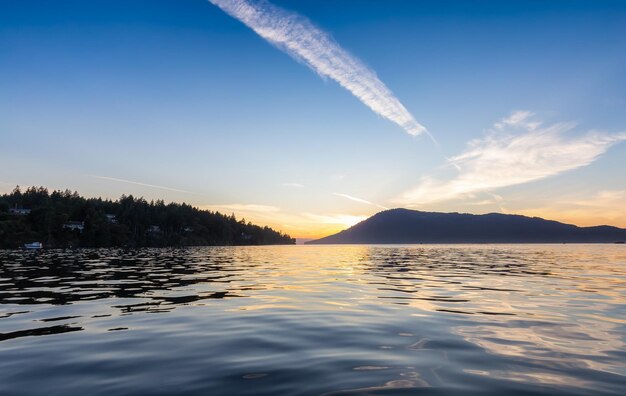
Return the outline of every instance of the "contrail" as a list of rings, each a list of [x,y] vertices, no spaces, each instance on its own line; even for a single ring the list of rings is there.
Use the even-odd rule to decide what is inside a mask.
[[[165,190],[176,192],[179,192],[191,194],[196,194],[192,192],[185,190],[162,186],[150,184],[129,180],[111,177],[106,176],[92,175],[93,177],[104,180],[114,181],[118,182],[132,184],[147,187]]]
[[[313,70],[322,77],[330,77],[350,92],[377,114],[397,124],[411,135],[415,136],[426,133],[432,138],[424,126],[418,123],[402,104],[376,75],[358,59],[346,52],[326,33],[316,27],[307,19],[295,13],[287,11],[264,0],[207,0],[233,17],[241,21],[263,38]]]
[[[382,205],[377,204],[367,200],[352,196],[347,194],[339,193],[336,192],[332,194],[336,196],[337,196],[353,201],[361,203],[370,205],[386,210],[390,209],[389,208]]]

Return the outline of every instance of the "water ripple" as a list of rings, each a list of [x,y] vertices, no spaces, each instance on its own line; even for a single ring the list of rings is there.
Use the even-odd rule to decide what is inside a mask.
[[[0,394],[247,394],[252,395],[299,394],[493,394],[624,394],[626,381],[626,248],[615,245],[492,245],[470,246],[421,245],[417,246],[349,246],[227,247],[129,250],[117,249],[25,251],[0,251]]]

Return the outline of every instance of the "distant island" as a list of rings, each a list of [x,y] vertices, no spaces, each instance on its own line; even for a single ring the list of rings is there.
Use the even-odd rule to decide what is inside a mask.
[[[77,192],[65,191],[54,191],[50,193],[45,187],[31,187],[23,191],[18,187],[8,194],[0,195],[0,248],[17,248],[36,241],[42,243],[45,248],[84,247],[157,247],[178,246],[296,244],[294,238],[270,228],[254,225],[242,219],[238,220],[233,216],[199,209],[186,204],[166,203],[160,200],[151,202],[130,195],[122,197],[115,201],[81,197]]]
[[[479,215],[456,213],[425,212],[405,209],[393,209],[381,212],[339,233],[308,242],[306,244],[402,244],[431,243],[613,243],[626,241],[626,229],[609,226],[581,227],[535,217],[494,213]]]

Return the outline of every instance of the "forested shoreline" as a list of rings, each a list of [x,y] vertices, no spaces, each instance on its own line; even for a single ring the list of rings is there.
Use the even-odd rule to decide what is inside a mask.
[[[163,200],[151,201],[124,195],[115,201],[98,198],[86,198],[70,190],[49,192],[45,187],[30,187],[23,191],[18,185],[11,193],[0,195],[0,248],[18,248],[35,241],[40,242],[47,248],[104,247],[155,247],[178,246],[295,244],[295,240],[288,235],[269,228],[255,225],[230,215],[199,209],[187,204],[170,203],[166,205]]]

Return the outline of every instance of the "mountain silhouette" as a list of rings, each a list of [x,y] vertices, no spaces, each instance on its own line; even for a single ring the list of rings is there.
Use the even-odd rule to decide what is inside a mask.
[[[608,226],[580,227],[535,217],[494,213],[479,215],[455,213],[426,212],[406,209],[393,209],[381,212],[339,233],[308,242],[308,244],[402,244],[425,243],[610,243],[626,241],[626,229]]]

